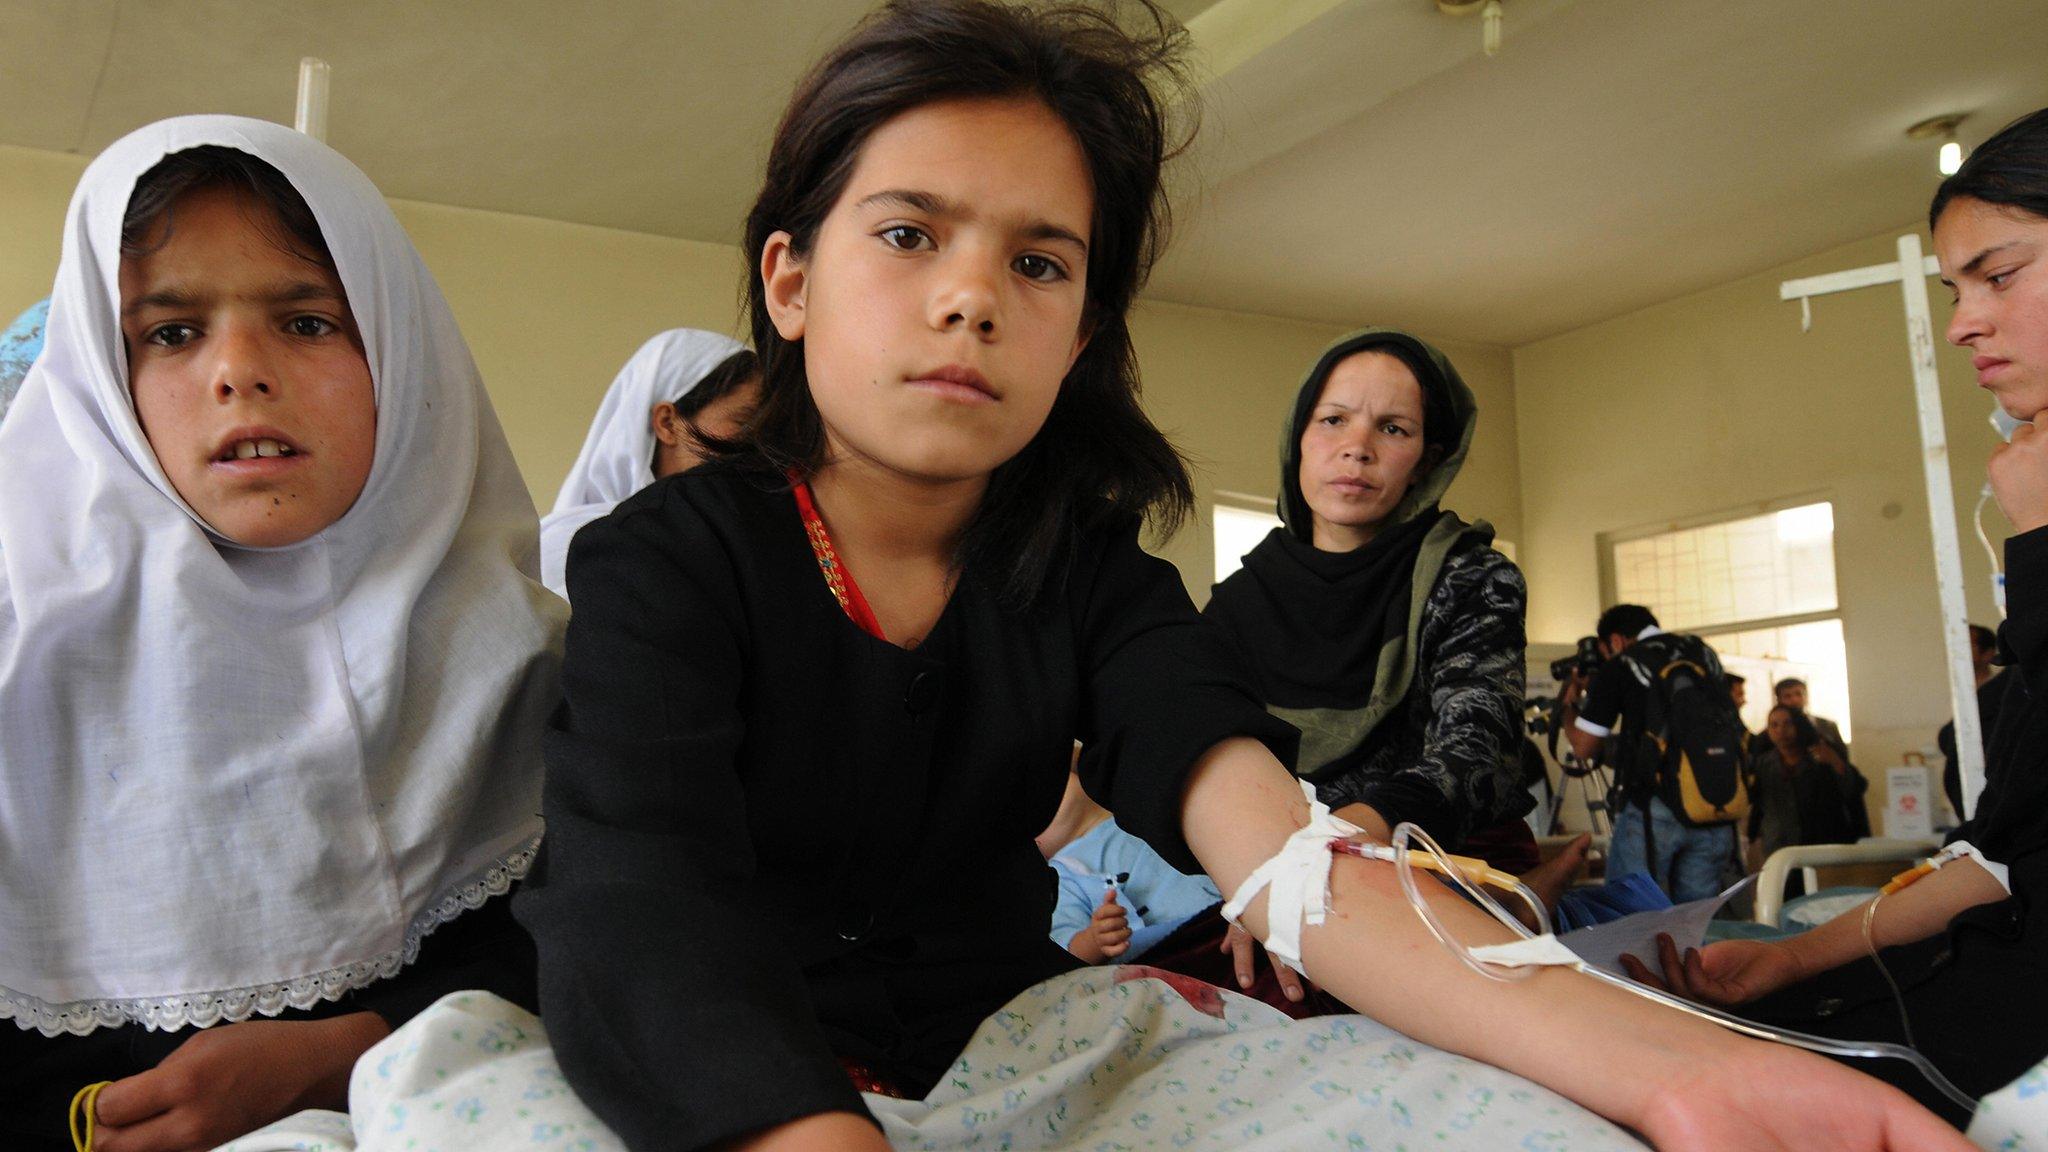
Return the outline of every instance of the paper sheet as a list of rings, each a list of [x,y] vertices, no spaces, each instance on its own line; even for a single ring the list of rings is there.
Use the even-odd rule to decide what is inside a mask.
[[[1701,945],[1709,922],[1725,903],[1754,881],[1748,876],[1718,895],[1665,909],[1643,912],[1563,934],[1559,939],[1587,962],[1617,974],[1627,975],[1620,962],[1622,954],[1633,954],[1654,971],[1659,968],[1655,940],[1660,933],[1670,935],[1682,954],[1685,949]]]

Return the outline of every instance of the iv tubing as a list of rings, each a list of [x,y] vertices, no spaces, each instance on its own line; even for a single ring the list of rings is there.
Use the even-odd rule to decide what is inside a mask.
[[[1994,497],[1991,485],[1987,482],[1981,491],[1973,512],[1973,521],[1976,535],[1987,555],[1993,577],[1996,606],[2001,618],[2006,614],[2001,555],[1990,539],[1985,527],[1983,516],[1985,505]]]
[[[1966,1110],[1974,1110],[1979,1102],[1954,1085],[1918,1049],[1890,1043],[1845,1041],[1788,1030],[1771,1029],[1708,1005],[1699,1004],[1580,961],[1569,967],[1591,978],[1756,1039],[1773,1041],[1823,1054],[1854,1058],[1895,1058],[1911,1063],[1937,1090]],[[1537,937],[1489,895],[1477,887],[1429,835],[1413,823],[1404,822],[1394,827],[1391,856],[1402,890],[1433,935],[1467,966],[1494,981],[1526,980],[1537,968],[1513,968],[1502,972],[1480,960],[1441,923],[1416,884],[1409,843],[1413,839],[1423,846],[1412,854],[1435,859],[1429,870],[1438,871],[1521,939]],[[1514,886],[1525,900],[1534,900],[1543,934],[1548,934],[1548,919],[1534,895],[1516,880]]]

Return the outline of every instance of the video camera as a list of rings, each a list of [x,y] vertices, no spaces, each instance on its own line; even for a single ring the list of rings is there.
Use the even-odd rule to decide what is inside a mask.
[[[1596,637],[1588,636],[1578,639],[1576,650],[1572,655],[1553,661],[1549,667],[1552,678],[1562,686],[1577,673],[1582,672],[1588,676],[1592,675],[1605,660],[1599,650],[1599,642]]]

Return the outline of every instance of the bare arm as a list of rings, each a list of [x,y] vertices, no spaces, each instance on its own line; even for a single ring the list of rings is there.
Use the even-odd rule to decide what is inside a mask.
[[[890,1147],[878,1128],[867,1118],[843,1112],[829,1112],[811,1115],[748,1137],[730,1145],[732,1152],[889,1152]]]
[[[1380,842],[1388,842],[1391,838],[1391,826],[1385,818],[1370,805],[1361,802],[1349,804],[1334,810],[1335,815],[1361,828],[1368,837]]]
[[[1759,1044],[1567,971],[1552,970],[1513,984],[1489,981],[1465,969],[1444,953],[1400,895],[1392,868],[1339,857],[1332,878],[1333,913],[1323,926],[1303,929],[1304,964],[1317,983],[1384,1023],[1429,1043],[1517,1072],[1655,1139],[1666,1149],[1722,1147],[1863,1149],[1968,1148],[1953,1131],[1894,1090],[1804,1053]],[[1307,807],[1293,779],[1262,747],[1248,740],[1227,740],[1213,748],[1195,765],[1182,798],[1187,842],[1227,894],[1307,821]],[[1431,887],[1434,910],[1455,935],[1473,945],[1509,939],[1507,931],[1448,891]],[[1842,1114],[1790,1121],[1771,1117],[1769,1096],[1797,1091]],[[1266,929],[1263,897],[1249,909],[1244,922],[1262,937]]]
[[[1908,887],[1885,897],[1872,922],[1872,938],[1878,948],[1916,942],[1942,931],[1954,916],[1973,906],[2000,901],[2008,896],[2002,885],[1973,859],[1965,858],[1953,862]],[[1861,933],[1866,904],[1860,904],[1827,923],[1783,942],[1803,975],[1811,976],[1864,956],[1867,950]]]
[[[253,1020],[201,1029],[154,1068],[110,1084],[97,1100],[96,1113],[100,1126],[92,1145],[101,1152],[165,1152],[214,1146],[246,1134],[302,1108],[345,1108],[349,1075],[358,1057],[391,1031],[383,1019],[370,1011],[312,1020]]]

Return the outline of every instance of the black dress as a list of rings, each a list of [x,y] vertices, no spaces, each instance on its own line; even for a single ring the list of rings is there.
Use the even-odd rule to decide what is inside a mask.
[[[2010,614],[2000,633],[2000,661],[2019,674],[2002,676],[2007,688],[1987,750],[1987,783],[1976,814],[1955,833],[2010,869],[2011,898],[1965,910],[1929,940],[1884,950],[1886,964],[1901,983],[1917,1046],[1963,1091],[1979,1096],[2002,1087],[2048,1056],[2048,880],[2048,708],[2041,703],[2048,692],[2048,528],[2008,539],[2005,549]],[[1748,1014],[1843,1038],[1903,1041],[1896,1003],[1874,964],[1860,959],[1755,1003]],[[1859,1060],[1854,1066],[1892,1082],[1959,1125],[1968,1118],[1900,1060]]]
[[[1196,615],[1173,567],[1139,550],[1134,521],[1086,533],[1048,604],[1030,613],[1007,611],[973,570],[965,572],[932,633],[913,651],[879,640],[849,620],[824,581],[787,485],[733,465],[713,464],[657,482],[576,535],[567,570],[575,611],[566,640],[565,702],[547,739],[546,844],[515,910],[540,946],[542,1011],[564,1074],[585,1102],[633,1148],[696,1149],[823,1110],[865,1112],[839,1061],[853,1060],[920,1095],[950,1066],[981,1019],[1027,986],[1078,964],[1047,938],[1055,880],[1031,841],[1056,812],[1076,738],[1086,790],[1179,869],[1199,870],[1178,831],[1182,782],[1193,762],[1222,738],[1250,734],[1291,759],[1295,732],[1266,714]]]

